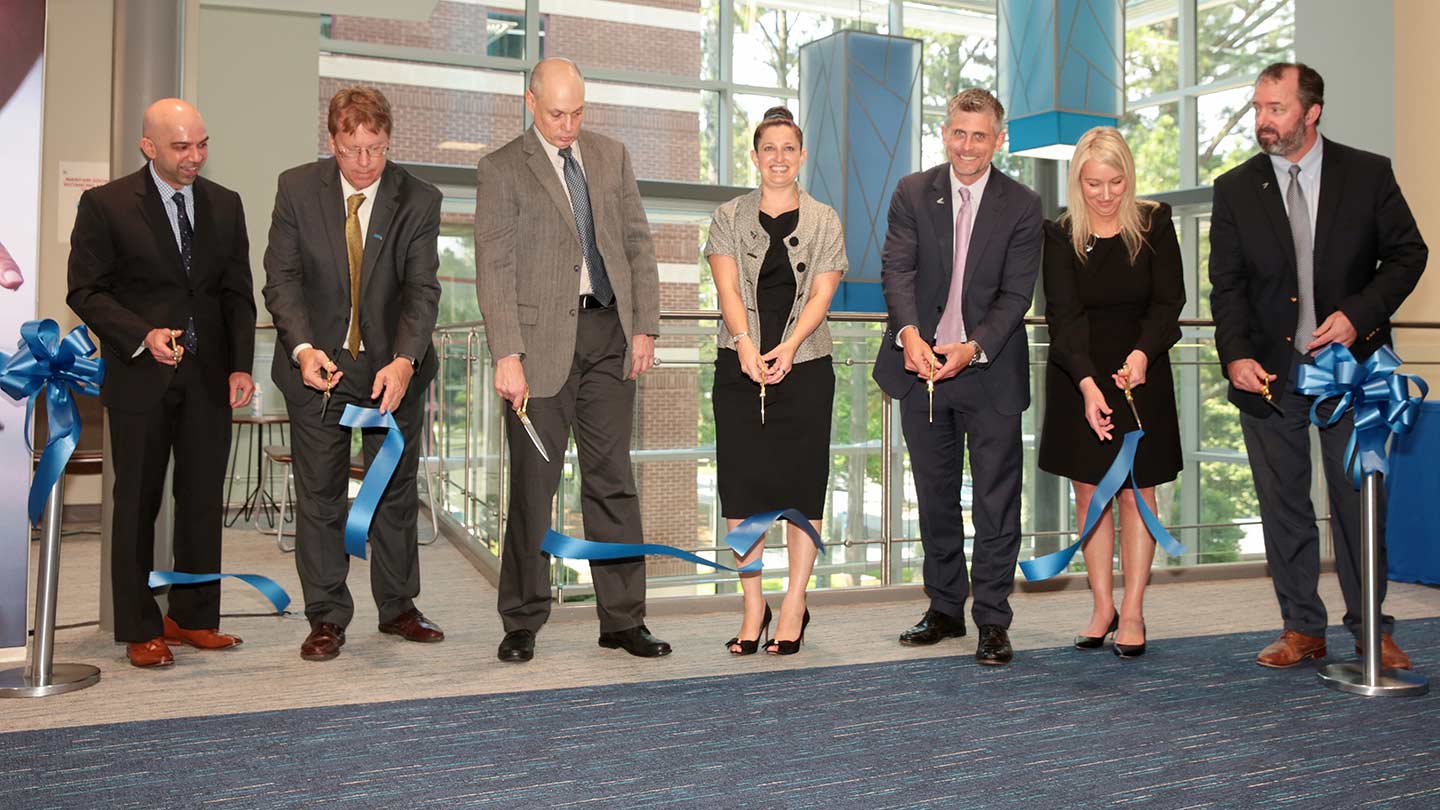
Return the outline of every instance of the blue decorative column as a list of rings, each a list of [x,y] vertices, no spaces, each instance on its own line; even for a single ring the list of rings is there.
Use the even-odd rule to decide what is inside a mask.
[[[1008,151],[1017,155],[1068,160],[1078,139],[1087,129],[1103,125],[1114,126],[1124,111],[1124,0],[999,0],[998,9],[999,97],[1008,110]]]
[[[812,196],[836,209],[844,226],[850,270],[834,297],[832,311],[884,312],[885,306],[879,282],[889,200],[899,178],[920,168],[922,41],[855,31],[843,31],[800,47],[800,117],[808,158],[801,175],[801,183]]]

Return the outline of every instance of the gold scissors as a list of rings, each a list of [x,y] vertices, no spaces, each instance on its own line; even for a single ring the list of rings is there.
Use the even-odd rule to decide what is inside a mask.
[[[1135,421],[1137,428],[1143,431],[1143,425],[1138,414],[1130,384],[1130,369],[1128,362],[1123,364],[1120,373],[1124,384],[1123,388],[1124,394]]]
[[[322,408],[320,414],[320,418],[323,424],[323,422],[328,411],[328,406],[331,400],[333,384],[333,377],[327,369],[321,366],[320,371],[324,376],[326,381],[326,387],[322,395]]]
[[[760,418],[762,426],[765,424],[765,411],[766,385],[763,379],[760,383],[759,395],[760,411]]]
[[[1268,380],[1262,383],[1260,392],[1264,401],[1274,409],[1277,414],[1283,416],[1284,412],[1274,400],[1272,392],[1270,391],[1269,382]]]
[[[928,422],[933,424],[933,397],[935,389],[934,384],[934,367],[933,362],[928,365],[927,387],[928,405]]]
[[[170,330],[170,342],[172,350],[172,359],[177,369],[178,369],[178,365],[181,360],[181,354],[180,349],[177,344],[172,330]]]

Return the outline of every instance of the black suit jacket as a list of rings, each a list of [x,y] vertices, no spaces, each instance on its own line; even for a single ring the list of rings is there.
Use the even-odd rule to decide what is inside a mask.
[[[266,279],[262,294],[278,331],[271,377],[290,400],[303,403],[321,393],[303,384],[298,366],[290,358],[295,347],[305,342],[330,354],[345,345],[350,315],[350,282],[344,230],[345,204],[338,165],[328,158],[285,171],[280,177],[264,263]],[[441,192],[393,163],[387,163],[368,223],[361,274],[360,331],[372,374],[401,354],[418,360],[410,391],[429,383],[437,365],[430,338],[436,322],[441,289],[437,279]]]
[[[181,362],[198,364],[205,378],[205,389],[222,408],[228,401],[228,374],[252,370],[256,316],[243,207],[238,194],[200,176],[195,183],[195,217],[191,273],[187,277],[165,208],[147,165],[138,172],[82,193],[71,238],[67,303],[100,339],[107,368],[101,401],[112,410],[144,411],[158,403],[175,371],[155,361],[147,349],[134,356],[149,331],[156,328],[185,328],[188,316],[194,317],[198,347],[196,353]]]
[[[1326,139],[1323,144],[1320,196],[1314,228],[1315,318],[1317,325],[1337,310],[1344,312],[1356,329],[1357,338],[1350,351],[1361,361],[1391,340],[1389,319],[1415,287],[1425,267],[1428,251],[1387,158]],[[1277,179],[1270,156],[1262,153],[1216,179],[1210,228],[1211,307],[1216,324],[1216,345],[1223,372],[1234,360],[1252,358],[1277,377],[1271,389],[1284,390],[1294,350],[1293,336],[1299,322],[1298,283],[1294,243],[1282,195],[1288,179]],[[1259,395],[1240,391],[1231,384],[1228,398],[1243,411],[1266,418],[1272,412]]]
[[[962,307],[967,336],[980,344],[989,362],[962,371],[957,380],[980,380],[999,413],[1021,413],[1030,403],[1028,345],[1022,320],[1030,307],[1040,263],[1043,217],[1039,195],[992,167],[972,228],[972,236],[966,263]],[[905,397],[919,377],[905,370],[903,352],[894,341],[899,329],[913,323],[927,342],[933,338],[947,302],[952,276],[954,234],[950,167],[948,163],[901,178],[892,197],[882,261],[882,284],[889,317],[872,377],[893,399]]]

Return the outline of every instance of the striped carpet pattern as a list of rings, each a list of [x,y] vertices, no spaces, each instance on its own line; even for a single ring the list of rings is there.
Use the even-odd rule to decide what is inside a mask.
[[[1272,633],[1163,640],[1139,661],[1065,648],[1022,652],[1010,668],[983,669],[964,657],[763,672],[757,674],[62,728],[0,735],[0,807],[34,810],[85,808],[659,808],[688,807],[885,808],[1221,808],[1290,805],[1308,808],[1431,808],[1440,806],[1440,691],[1420,698],[1366,699],[1324,689],[1309,667],[1274,672],[1254,665],[1253,655]],[[1440,618],[1405,622],[1401,636],[1421,672],[1440,659]],[[1331,632],[1331,653],[1349,653],[1348,639]]]

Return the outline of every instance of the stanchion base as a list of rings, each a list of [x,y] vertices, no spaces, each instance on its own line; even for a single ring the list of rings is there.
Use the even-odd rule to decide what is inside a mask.
[[[27,674],[24,667],[0,671],[0,698],[42,697],[80,690],[93,685],[100,680],[100,669],[90,665],[58,663],[53,665],[50,681],[47,685],[36,685]]]
[[[1366,683],[1362,661],[1327,664],[1318,670],[1318,677],[1328,687],[1340,691],[1367,696],[1419,696],[1427,693],[1429,684],[1427,677],[1405,670],[1382,669],[1375,685]]]

